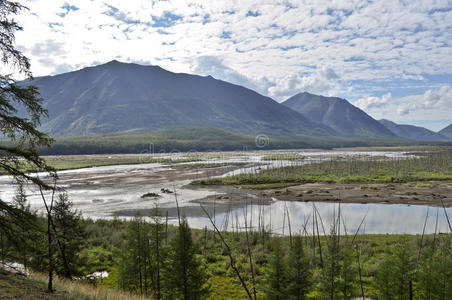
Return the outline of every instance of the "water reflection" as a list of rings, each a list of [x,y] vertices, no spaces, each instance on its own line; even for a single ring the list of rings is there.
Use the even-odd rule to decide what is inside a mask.
[[[275,201],[270,205],[255,205],[202,204],[215,221],[217,227],[223,230],[245,230],[245,221],[247,225],[257,231],[264,223],[266,229],[276,234],[289,234],[289,227],[293,233],[306,233],[311,234],[316,227],[313,216],[314,206],[320,216],[318,222],[320,234],[328,233],[333,224],[333,220],[337,220],[339,208],[341,212],[341,233],[354,234],[355,232],[373,234],[421,234],[427,213],[428,213],[425,233],[434,233],[437,215],[438,213],[438,223],[437,232],[448,232],[448,225],[443,208],[411,205],[385,204],[348,204],[295,202]],[[198,204],[181,207],[181,214],[186,215],[191,226],[197,228],[213,228],[210,222]],[[152,215],[152,210],[124,210],[116,213],[120,216],[133,216],[138,212],[144,216]],[[164,215],[167,210],[171,223],[176,223],[177,210],[173,207],[162,207],[161,211]],[[446,211],[450,218],[452,214],[452,208],[447,208]]]

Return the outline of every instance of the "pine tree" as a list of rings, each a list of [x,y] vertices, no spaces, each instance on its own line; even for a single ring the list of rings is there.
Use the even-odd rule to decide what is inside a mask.
[[[28,265],[28,256],[30,251],[33,233],[36,229],[35,218],[36,216],[32,214],[30,208],[24,188],[24,185],[22,181],[19,181],[17,187],[16,193],[13,198],[12,203],[13,207],[19,210],[25,214],[29,216],[28,222],[21,222],[17,227],[16,231],[17,245],[17,249],[19,253],[19,256],[22,256],[22,263],[26,272]]]
[[[43,107],[37,88],[33,86],[26,86],[17,83],[15,79],[9,75],[0,74],[0,133],[2,137],[10,139],[11,143],[1,143],[0,148],[0,167],[3,171],[19,180],[30,181],[42,187],[50,188],[38,178],[24,172],[24,165],[29,169],[36,170],[53,172],[52,168],[40,157],[37,148],[49,146],[53,140],[36,128],[40,125],[40,118],[47,115],[47,111]],[[19,73],[31,78],[30,64],[28,59],[14,45],[16,32],[23,28],[14,20],[14,16],[20,13],[25,7],[18,2],[8,1],[0,1],[0,55],[2,63],[2,70]],[[27,215],[0,199],[0,237],[2,248],[2,259],[4,259],[4,247],[6,239],[14,239],[14,226],[28,220]],[[48,290],[52,291],[52,283],[51,272],[49,272],[49,279]],[[22,108],[22,113],[18,114],[18,107]]]
[[[447,299],[452,298],[452,258],[450,254],[452,250],[450,238],[445,237],[437,239],[435,243],[432,242],[424,251],[419,274],[419,287],[422,298],[427,300],[436,299]]]
[[[330,299],[334,299],[334,297],[338,294],[340,289],[339,278],[341,271],[340,258],[339,237],[334,226],[330,230],[330,235],[326,237],[326,247],[324,255],[324,267],[322,271],[321,282],[321,287],[324,293],[327,294]]]
[[[197,255],[198,247],[194,244],[188,223],[185,217],[183,217],[176,235],[171,241],[170,248],[165,265],[164,276],[164,284],[163,293],[165,298],[172,299],[197,300],[207,299],[209,292],[209,288],[207,285],[207,275],[199,255]]]
[[[396,295],[395,294],[395,277],[392,268],[394,264],[394,259],[392,255],[386,254],[384,258],[380,264],[376,275],[374,284],[376,289],[378,292],[378,299],[385,300],[390,300],[395,299]]]
[[[142,217],[136,215],[133,220],[128,223],[126,239],[121,248],[119,270],[118,284],[120,288],[130,291],[143,293],[143,250],[142,248],[143,232],[142,233],[143,225]]]
[[[387,254],[379,268],[376,277],[376,288],[379,294],[379,299],[389,299],[400,300],[409,299],[410,289],[410,283],[413,279],[415,264],[415,257],[412,245],[407,238],[405,238],[395,246],[393,254]]]
[[[265,275],[264,284],[265,299],[274,300],[282,300],[287,299],[286,290],[287,292],[288,282],[286,276],[286,272],[285,257],[280,238],[274,238],[272,242],[272,249],[266,269]]]
[[[156,300],[161,299],[162,293],[162,289],[161,285],[162,281],[161,276],[162,271],[162,267],[164,264],[165,257],[165,253],[163,245],[163,241],[165,238],[163,229],[163,225],[160,220],[160,211],[157,201],[153,213],[153,225],[150,238],[151,244],[150,254],[149,259],[149,265],[151,269],[153,288]]]
[[[340,271],[339,288],[342,293],[343,299],[351,299],[356,288],[357,284],[357,276],[358,272],[356,267],[354,254],[352,246],[346,243],[340,248]]]
[[[295,236],[293,242],[293,246],[289,250],[289,254],[286,265],[286,274],[287,286],[286,291],[287,299],[294,300],[302,300],[307,299],[307,295],[309,292],[312,284],[311,279],[312,273],[310,267],[309,259],[305,256],[303,247],[302,238],[301,236]]]
[[[85,233],[81,221],[81,213],[76,210],[73,210],[73,204],[66,193],[63,193],[59,195],[52,212],[52,216],[55,227],[56,234],[55,247],[55,252],[56,256],[55,261],[55,270],[58,275],[70,278],[74,275],[80,275],[79,265],[80,267],[79,252],[82,250],[84,237]]]

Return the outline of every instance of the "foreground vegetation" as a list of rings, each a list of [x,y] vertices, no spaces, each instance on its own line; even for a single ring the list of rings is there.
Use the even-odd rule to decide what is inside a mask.
[[[359,158],[340,160],[336,158],[322,158],[316,163],[289,166],[277,168],[261,170],[257,172],[251,172],[228,177],[203,179],[192,182],[193,185],[234,185],[253,186],[259,189],[259,185],[266,186],[286,186],[307,183],[397,183],[423,181],[431,181],[452,180],[452,151],[449,147],[445,150],[427,153],[420,153],[422,156],[403,158],[394,158],[370,157],[366,156]]]
[[[452,234],[439,232],[429,235],[363,235],[346,231],[346,221],[338,212],[331,228],[324,228],[322,218],[314,208],[310,219],[315,230],[309,233],[305,226],[296,234],[290,231],[290,219],[287,211],[288,236],[280,236],[271,232],[269,227],[259,221],[255,225],[245,222],[245,227],[231,232],[190,229],[184,218],[180,219],[180,226],[167,225],[165,218],[152,217],[145,219],[137,215],[132,221],[82,219],[72,208],[66,197],[57,200],[53,218],[55,225],[50,249],[46,232],[47,217],[32,215],[30,227],[17,224],[15,235],[1,235],[1,263],[19,262],[29,270],[43,272],[51,268],[53,274],[58,276],[54,284],[56,295],[65,295],[67,299],[114,299],[115,295],[139,295],[156,299],[300,299],[349,299],[363,296],[373,299],[408,299],[411,292],[414,299],[449,299],[452,295]],[[42,291],[44,277],[34,275],[31,282],[23,284]],[[25,280],[3,276],[2,280],[8,283]],[[156,207],[153,214],[166,215]],[[104,278],[97,276],[95,272],[109,275]]]
[[[9,299],[32,300],[38,299],[67,300],[90,300],[94,299],[99,300],[143,300],[147,297],[132,294],[125,291],[104,287],[101,285],[97,285],[79,280],[67,280],[63,278],[56,278],[55,282],[56,290],[54,293],[49,293],[46,286],[47,282],[47,275],[40,273],[32,272],[27,276],[22,275],[12,271],[7,271],[0,266],[0,299]]]

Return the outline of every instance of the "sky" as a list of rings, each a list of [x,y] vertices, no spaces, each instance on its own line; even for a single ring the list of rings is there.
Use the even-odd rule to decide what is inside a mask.
[[[385,118],[401,123],[423,126],[436,131],[452,123],[452,0],[385,0],[365,1],[343,0],[280,0],[207,0],[203,1],[181,0],[156,1],[146,0],[79,0],[73,1],[21,0],[28,9],[15,18],[24,29],[16,34],[16,45],[31,60],[33,75],[38,76],[53,75],[103,63],[113,60],[161,66],[169,71],[208,75],[253,89],[280,102],[298,93],[305,91],[316,94],[345,98],[377,119]]]

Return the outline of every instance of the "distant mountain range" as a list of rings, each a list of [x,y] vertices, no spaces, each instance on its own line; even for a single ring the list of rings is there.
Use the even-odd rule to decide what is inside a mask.
[[[329,126],[338,132],[341,136],[348,137],[356,137],[379,138],[386,137],[395,138],[396,134],[391,131],[360,109],[352,105],[346,100],[340,98],[319,96],[305,92],[296,95],[286,100],[282,104],[302,114],[306,117],[313,121],[317,121]]]
[[[418,141],[448,141],[452,139],[445,135],[438,133],[432,131],[425,128],[411,125],[401,125],[385,119],[381,119],[379,122],[398,136],[406,139]]]
[[[156,66],[145,66],[112,61],[105,64],[59,75],[36,78],[28,83],[38,87],[49,113],[49,118],[43,121],[42,129],[54,136],[82,136],[129,131],[134,132],[141,132],[190,127],[208,127],[248,134],[268,133],[286,135],[297,133],[308,134],[335,134],[334,130],[320,123],[314,122],[268,97],[263,96],[249,89],[209,77],[173,73]]]
[[[438,133],[443,135],[449,137],[449,139],[452,139],[452,124],[450,124],[450,125],[439,131]]]
[[[326,97],[305,93],[298,94],[288,99],[281,104],[252,90],[207,76],[201,76],[169,72],[157,66],[148,66],[112,61],[108,63],[54,76],[39,77],[23,83],[37,86],[49,112],[49,117],[43,120],[41,129],[56,137],[87,136],[102,134],[145,132],[183,128],[215,128],[247,135],[266,134],[272,137],[309,137],[333,139],[333,137],[361,139],[386,139],[393,140],[402,139],[427,142],[452,140],[452,125],[438,133],[433,132],[421,127],[406,125],[399,125],[387,120],[376,120],[344,99],[332,97]]]

